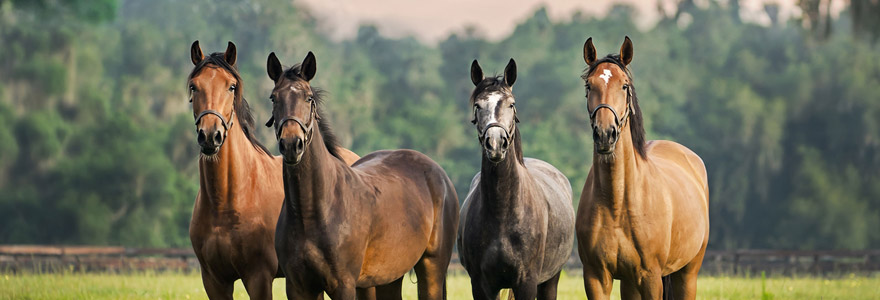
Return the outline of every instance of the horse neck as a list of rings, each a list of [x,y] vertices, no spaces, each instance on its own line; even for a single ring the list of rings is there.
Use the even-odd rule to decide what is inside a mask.
[[[227,132],[227,138],[217,154],[211,158],[201,156],[199,160],[200,178],[200,192],[209,203],[208,208],[219,211],[234,210],[236,206],[235,199],[235,192],[240,189],[236,185],[248,184],[250,177],[254,176],[248,171],[256,163],[259,155],[265,155],[255,148],[247,138],[240,126],[241,122],[236,119],[235,124]]]
[[[518,131],[517,131],[506,157],[500,162],[496,164],[491,162],[484,151],[482,151],[482,157],[480,187],[483,198],[486,202],[489,213],[502,218],[511,214],[504,213],[515,209],[522,204],[520,200],[523,180],[526,171],[524,165],[520,162],[521,154],[521,144]]]
[[[599,195],[599,202],[610,209],[615,219],[618,219],[634,196],[626,194],[638,190],[633,186],[635,185],[641,158],[638,157],[632,144],[632,139],[628,124],[620,130],[622,133],[618,141],[614,151],[613,158],[607,159],[604,158],[594,151],[593,159],[594,173],[595,179],[593,189],[595,195]]]
[[[332,201],[343,201],[334,197],[329,197],[334,193],[334,189],[346,186],[345,184],[338,184],[337,175],[351,169],[338,159],[332,156],[324,144],[324,141],[319,129],[315,128],[313,140],[309,143],[299,163],[295,166],[283,165],[284,182],[287,213],[291,213],[293,220],[306,222],[326,220],[325,216],[329,214],[331,210],[340,211],[346,209],[344,205],[334,205]]]

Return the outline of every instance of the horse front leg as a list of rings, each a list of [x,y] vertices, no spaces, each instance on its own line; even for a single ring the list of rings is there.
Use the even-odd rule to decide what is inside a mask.
[[[610,298],[613,285],[613,280],[610,273],[604,269],[599,270],[593,269],[587,270],[587,264],[584,264],[584,284],[587,296],[589,300],[605,300]]]

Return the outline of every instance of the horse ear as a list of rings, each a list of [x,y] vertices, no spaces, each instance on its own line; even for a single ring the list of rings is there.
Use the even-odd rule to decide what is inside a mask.
[[[626,66],[630,64],[633,58],[633,45],[629,37],[627,36],[626,35],[623,45],[621,46],[620,53],[620,59],[624,66]]]
[[[484,79],[483,72],[477,60],[475,59],[472,63],[471,67],[470,76],[472,81],[475,86],[477,85]]]
[[[191,59],[194,65],[196,65],[204,59],[204,56],[200,48],[198,39],[194,41],[191,47]]]
[[[512,87],[516,79],[517,74],[516,73],[516,64],[513,58],[511,58],[508,64],[505,68],[504,73],[504,80],[506,84],[510,87]]]
[[[584,60],[588,66],[592,65],[596,60],[597,56],[597,53],[595,48],[592,42],[592,38],[591,37],[586,40],[586,41],[584,45],[584,49],[583,52]]]
[[[235,65],[237,53],[236,52],[236,48],[235,44],[230,41],[229,40],[227,48],[224,55],[225,60],[229,65],[233,66]]]
[[[277,82],[281,76],[283,71],[281,63],[277,57],[274,52],[271,52],[268,58],[267,63],[267,71],[268,75],[273,82]]]
[[[309,81],[314,78],[316,71],[316,59],[314,54],[310,51],[307,55],[303,61],[301,65],[301,76],[304,80]]]

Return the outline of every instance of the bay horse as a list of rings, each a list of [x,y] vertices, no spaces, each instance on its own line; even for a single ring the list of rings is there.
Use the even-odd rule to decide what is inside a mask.
[[[199,261],[204,288],[210,299],[232,299],[234,280],[241,279],[251,299],[272,299],[272,280],[280,274],[274,247],[274,227],[278,218],[284,196],[280,156],[273,156],[254,136],[254,120],[242,92],[243,82],[236,66],[236,46],[230,41],[225,52],[203,56],[198,40],[191,45],[191,59],[195,67],[187,79],[200,152],[199,164],[200,186],[195,201],[190,228],[190,237],[194,251]],[[350,162],[357,160],[357,155],[344,149],[337,149]]]
[[[473,178],[466,200],[462,206],[458,248],[461,262],[471,277],[473,299],[496,299],[501,288],[512,288],[515,299],[556,299],[556,290],[562,267],[569,258],[573,247],[575,215],[572,205],[572,189],[567,177],[553,166],[541,160],[523,157],[520,133],[516,125],[518,121],[512,87],[516,78],[516,62],[511,58],[502,77],[484,77],[478,62],[474,60],[471,67],[471,79],[476,87],[469,98],[473,110],[473,119],[482,149],[481,171]]]
[[[697,276],[706,250],[709,234],[708,200],[709,194],[706,169],[700,157],[686,147],[671,141],[646,141],[642,115],[631,74],[627,68],[633,58],[633,44],[627,36],[618,53],[598,59],[591,38],[584,44],[584,59],[588,66],[582,78],[585,82],[587,110],[589,114],[594,144],[593,163],[584,186],[578,210],[576,228],[578,240],[578,251],[584,267],[584,282],[588,299],[608,299],[612,289],[612,279],[620,279],[622,299],[659,299],[671,296],[681,299],[695,299]]]
[[[335,146],[336,141],[327,120],[323,119],[321,91],[309,84],[316,74],[316,58],[310,51],[302,63],[285,70],[273,51],[268,58],[266,71],[275,84],[271,97],[273,104],[273,116],[266,125],[274,128],[283,160],[285,199],[277,225],[275,245],[281,267],[286,275],[287,293],[289,299],[316,299],[324,291],[333,299],[368,298],[365,288],[381,286],[375,290],[378,299],[400,298],[400,287],[403,277],[409,270],[414,269],[418,280],[419,299],[446,299],[446,272],[452,253],[458,223],[458,200],[453,184],[441,167],[425,155],[412,150],[377,151],[366,155],[350,167],[341,160]],[[386,296],[380,287],[384,285],[391,286]]]

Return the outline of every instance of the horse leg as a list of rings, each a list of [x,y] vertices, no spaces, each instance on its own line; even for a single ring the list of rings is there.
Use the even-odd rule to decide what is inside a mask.
[[[328,293],[331,299],[336,300],[357,300],[357,290],[353,281],[349,282],[343,283],[336,287],[336,289]]]
[[[358,300],[377,300],[376,289],[371,287],[372,288],[357,288],[356,291],[357,296],[356,294]]]
[[[658,300],[662,299],[663,291],[663,279],[659,271],[655,272],[648,271],[640,278],[639,291],[643,299],[651,299]]]
[[[403,279],[405,277],[402,277],[386,285],[379,286],[375,287],[375,291],[376,299],[383,300],[401,300],[402,298],[401,292]]]
[[[527,279],[520,283],[512,289],[513,291],[514,299],[528,299],[526,300],[536,299],[537,295],[537,289],[538,283],[531,279]]]
[[[586,270],[586,265],[585,263],[584,283],[587,296],[589,300],[602,300],[609,299],[613,285],[613,280],[610,273],[606,270]]]
[[[250,299],[273,299],[272,288],[274,277],[274,272],[257,272],[242,278],[242,282],[248,294]]]
[[[473,299],[476,300],[497,300],[500,289],[491,287],[488,283],[488,281],[479,274],[470,274]]]
[[[640,292],[639,294],[638,286],[632,282],[628,280],[621,280],[620,284],[621,300],[636,300],[641,299]]]
[[[678,271],[671,274],[673,294],[675,300],[692,300],[696,298],[697,286],[697,276],[702,264],[705,251],[705,245],[700,252],[693,260]]]
[[[557,298],[557,289],[559,278],[560,280],[561,271],[553,277],[547,281],[538,285],[538,290],[537,300],[553,300]]]
[[[323,291],[319,290],[314,290],[308,289],[300,284],[295,283],[292,279],[288,277],[285,281],[286,283],[286,291],[287,299],[311,299],[322,300],[324,299],[324,295]]]
[[[417,277],[418,293],[418,299],[422,300],[426,300],[430,299],[434,300],[445,299],[446,281],[446,274],[449,258],[431,257],[426,255],[415,265],[414,269]]]
[[[202,279],[204,287],[209,299],[215,300],[218,299],[233,299],[233,291],[234,287],[233,282],[227,282],[213,277],[208,274],[208,272],[203,270],[201,274]]]

